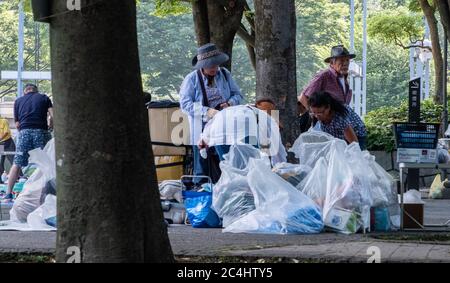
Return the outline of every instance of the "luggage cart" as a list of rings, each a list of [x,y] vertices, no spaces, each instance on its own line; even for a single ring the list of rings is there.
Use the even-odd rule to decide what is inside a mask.
[[[185,175],[181,176],[180,181],[182,186],[182,190],[193,190],[200,191],[204,188],[201,187],[205,184],[209,184],[207,185],[209,186],[211,193],[213,188],[213,183],[211,177],[204,175]]]

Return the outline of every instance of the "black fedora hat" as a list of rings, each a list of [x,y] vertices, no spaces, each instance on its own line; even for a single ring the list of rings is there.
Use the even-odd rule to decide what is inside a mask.
[[[328,63],[332,60],[331,59],[342,57],[348,57],[351,59],[355,58],[357,56],[354,54],[350,54],[348,50],[342,45],[336,45],[338,46],[333,46],[331,50],[331,56],[325,59],[324,61],[327,63]]]
[[[209,43],[198,48],[196,56],[192,60],[192,64],[195,69],[205,68],[209,68],[209,67],[221,65],[229,60],[229,56],[226,54],[218,50],[215,44]]]

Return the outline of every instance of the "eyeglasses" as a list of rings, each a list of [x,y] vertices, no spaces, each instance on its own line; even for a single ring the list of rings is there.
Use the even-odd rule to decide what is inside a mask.
[[[324,115],[327,111],[327,109],[325,109],[325,110],[317,112],[312,112],[311,110],[309,111],[310,115],[315,116],[320,116]]]

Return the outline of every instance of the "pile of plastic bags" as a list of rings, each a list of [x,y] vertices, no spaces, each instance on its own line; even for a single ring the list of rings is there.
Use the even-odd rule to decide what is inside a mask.
[[[342,140],[336,139],[324,133],[314,131],[302,134],[291,149],[299,159],[301,164],[313,167],[312,172],[296,187],[322,208],[325,226],[330,229],[342,233],[354,233],[362,229],[370,229],[370,208],[383,208],[389,212],[388,219],[375,219],[391,223],[389,229],[395,229],[399,226],[400,212],[398,204],[396,191],[392,177],[377,164],[374,158],[366,151],[362,152],[356,143],[348,145]]]
[[[213,192],[213,208],[223,220],[224,232],[243,233],[303,234],[310,233],[318,233],[322,231],[323,227],[322,215],[319,207],[308,197],[275,173],[271,169],[269,160],[254,147],[247,145],[231,146],[230,152],[221,163],[222,174],[221,178],[214,188]]]

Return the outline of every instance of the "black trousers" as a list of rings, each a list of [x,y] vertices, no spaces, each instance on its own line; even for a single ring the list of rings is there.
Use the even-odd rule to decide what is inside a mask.
[[[5,159],[9,159],[8,160],[12,166],[14,158],[14,155],[1,155],[0,166],[0,176],[5,171],[4,162],[5,164]],[[4,151],[15,151],[16,149],[15,144],[12,138],[9,139],[3,142],[0,142],[0,145],[3,145],[4,147]]]

